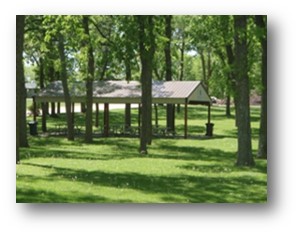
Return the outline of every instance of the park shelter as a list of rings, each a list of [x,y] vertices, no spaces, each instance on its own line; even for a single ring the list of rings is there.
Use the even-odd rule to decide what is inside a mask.
[[[211,109],[210,107],[212,103],[210,98],[202,82],[198,81],[152,81],[152,104],[176,104],[185,105],[184,127],[185,131],[184,136],[187,137],[187,106],[199,104],[208,106],[208,123],[210,126]],[[108,115],[109,111],[109,104],[141,104],[141,84],[137,81],[122,81],[109,80],[105,81],[93,81],[93,103],[104,103],[104,126],[109,125]],[[64,102],[64,95],[62,83],[61,81],[53,81],[38,93],[34,98],[34,102]],[[82,103],[86,101],[86,86],[85,82],[74,82],[68,85],[72,103]]]
[[[32,81],[34,82],[29,82],[25,83],[26,94],[27,98],[31,98],[36,95],[37,91],[38,93],[38,88],[36,82]]]

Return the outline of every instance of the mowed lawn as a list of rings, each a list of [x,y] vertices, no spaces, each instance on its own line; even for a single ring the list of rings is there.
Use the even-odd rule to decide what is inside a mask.
[[[183,139],[184,108],[176,117],[176,122],[178,137],[174,138],[154,138],[152,144],[149,148],[149,154],[144,156],[138,153],[139,139],[126,137],[94,138],[94,143],[85,145],[82,135],[77,137],[72,143],[62,136],[45,136],[29,137],[30,148],[21,148],[21,161],[16,170],[16,202],[53,203],[263,203],[267,201],[267,161],[256,159],[256,166],[252,168],[239,168],[235,166],[237,145],[237,138],[234,118],[225,118],[225,107],[212,107],[212,121],[214,125],[214,136],[210,138],[205,137],[205,124],[207,120],[207,108],[203,106],[189,107],[189,139]],[[259,117],[260,107],[251,107],[253,153],[256,154],[258,139]],[[111,123],[123,122],[124,110],[112,110],[111,116]],[[64,123],[66,117],[62,116],[58,118],[48,118],[48,126],[51,131],[56,123]],[[165,126],[165,112],[164,107],[159,107],[159,125]],[[84,114],[76,114],[76,124],[84,125]],[[133,125],[137,124],[137,111],[133,109]]]

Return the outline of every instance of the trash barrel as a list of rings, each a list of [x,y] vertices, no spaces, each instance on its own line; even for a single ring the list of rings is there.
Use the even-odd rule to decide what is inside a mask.
[[[37,121],[31,121],[28,123],[30,131],[30,135],[35,136],[37,135]]]
[[[214,124],[212,123],[206,123],[206,136],[213,136],[213,130]]]

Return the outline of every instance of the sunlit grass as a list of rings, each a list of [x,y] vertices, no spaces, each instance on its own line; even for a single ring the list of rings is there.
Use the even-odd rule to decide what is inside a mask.
[[[190,139],[176,138],[155,138],[149,149],[149,155],[142,156],[138,153],[139,139],[125,137],[95,138],[93,144],[85,144],[82,137],[77,138],[74,142],[67,141],[64,137],[49,137],[43,136],[29,137],[30,148],[21,148],[21,164],[17,166],[17,202],[44,202],[97,203],[214,203],[220,202],[235,203],[262,203],[267,201],[267,164],[265,160],[256,159],[256,166],[252,168],[239,168],[235,166],[237,145],[236,132],[234,118],[227,119],[224,115],[224,107],[213,107],[212,120],[215,124],[213,138],[204,137],[205,131],[204,127],[207,117],[206,107],[191,107],[189,111],[189,129]],[[252,133],[253,151],[256,152],[257,146],[259,118],[259,108],[252,108]],[[114,110],[111,115],[111,122],[118,122],[123,120],[123,110]],[[183,135],[183,111],[177,115],[176,125],[178,133]],[[164,109],[160,109],[160,125],[165,124]],[[57,118],[49,118],[49,127],[57,122]],[[83,114],[77,114],[77,123],[82,118]],[[133,113],[135,124],[137,113],[135,109]],[[63,116],[58,121],[65,120]]]

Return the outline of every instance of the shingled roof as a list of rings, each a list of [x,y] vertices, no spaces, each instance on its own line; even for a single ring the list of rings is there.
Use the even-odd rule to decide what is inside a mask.
[[[152,99],[153,103],[163,103],[182,104],[186,103],[195,104],[211,104],[211,99],[200,81],[153,81],[152,86]],[[141,84],[137,81],[93,81],[93,101],[99,103],[141,103]],[[39,92],[36,96],[36,101],[40,102],[45,101],[47,102],[64,101],[64,93],[61,81],[56,81],[51,83],[44,89]],[[70,94],[73,102],[85,102],[86,87],[84,82],[76,82],[69,85]]]

